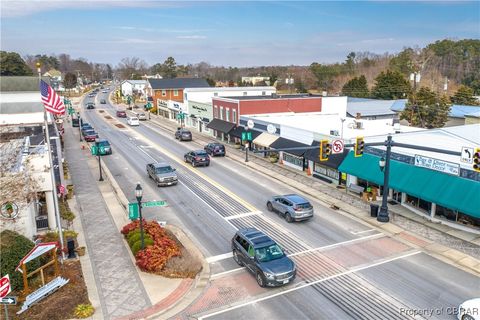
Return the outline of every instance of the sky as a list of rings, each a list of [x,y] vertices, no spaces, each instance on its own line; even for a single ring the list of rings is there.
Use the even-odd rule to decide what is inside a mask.
[[[117,64],[125,57],[138,57],[150,65],[164,62],[167,57],[173,56],[178,64],[206,62],[214,66],[239,67],[284,65],[309,65],[314,62],[321,63],[332,63],[344,61],[349,52],[397,53],[406,47],[423,47],[438,40],[480,39],[480,1],[465,2],[455,1],[209,1],[138,1],[132,0],[88,1],[0,0],[1,36],[1,50],[26,55],[67,53],[74,59],[83,58],[90,62]]]

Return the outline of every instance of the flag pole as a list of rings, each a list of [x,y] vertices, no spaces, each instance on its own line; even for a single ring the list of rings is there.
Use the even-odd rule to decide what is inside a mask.
[[[52,190],[54,203],[54,207],[56,222],[58,230],[61,249],[61,264],[65,260],[64,245],[63,232],[61,224],[61,220],[59,212],[58,196],[55,181],[54,169],[53,165],[50,141],[50,136],[49,132],[47,116],[47,112],[44,107],[44,119],[46,139],[48,151],[48,155],[50,168],[50,172],[52,184]],[[39,86],[41,79],[41,72],[40,65],[41,64],[37,63],[37,68],[39,79]]]

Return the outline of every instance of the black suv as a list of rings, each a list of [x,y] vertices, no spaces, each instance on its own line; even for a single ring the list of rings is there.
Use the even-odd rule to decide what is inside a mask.
[[[185,154],[184,157],[184,161],[192,164],[193,168],[199,165],[209,166],[210,162],[210,158],[208,154],[203,150],[193,150],[195,151],[190,151]]]
[[[245,266],[249,271],[255,275],[257,282],[261,287],[270,286],[280,286],[292,282],[296,275],[296,267],[294,262],[286,256],[284,252],[276,242],[262,232],[254,228],[245,228],[237,231],[231,242],[234,260],[241,266]]]
[[[204,149],[209,155],[216,156],[225,156],[225,147],[223,144],[219,143],[208,143],[204,148]]]
[[[180,140],[181,141],[191,141],[192,139],[192,134],[189,130],[180,128],[179,127],[175,133],[175,138]]]

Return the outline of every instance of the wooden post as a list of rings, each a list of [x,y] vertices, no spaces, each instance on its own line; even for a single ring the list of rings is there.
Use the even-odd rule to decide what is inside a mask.
[[[27,272],[26,265],[24,264],[22,264],[23,277],[24,289],[25,294],[28,294],[29,291],[27,277]]]
[[[40,272],[42,284],[43,287],[45,285],[45,281],[43,269],[40,269]]]
[[[59,274],[59,269],[57,257],[56,248],[52,249],[53,251],[54,266],[55,274],[56,278]]]

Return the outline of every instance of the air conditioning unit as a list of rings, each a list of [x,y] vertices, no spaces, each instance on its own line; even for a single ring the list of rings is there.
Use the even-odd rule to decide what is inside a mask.
[[[339,131],[337,130],[330,130],[330,135],[333,136],[340,136]]]
[[[363,129],[363,122],[359,121],[356,121],[356,129]]]

